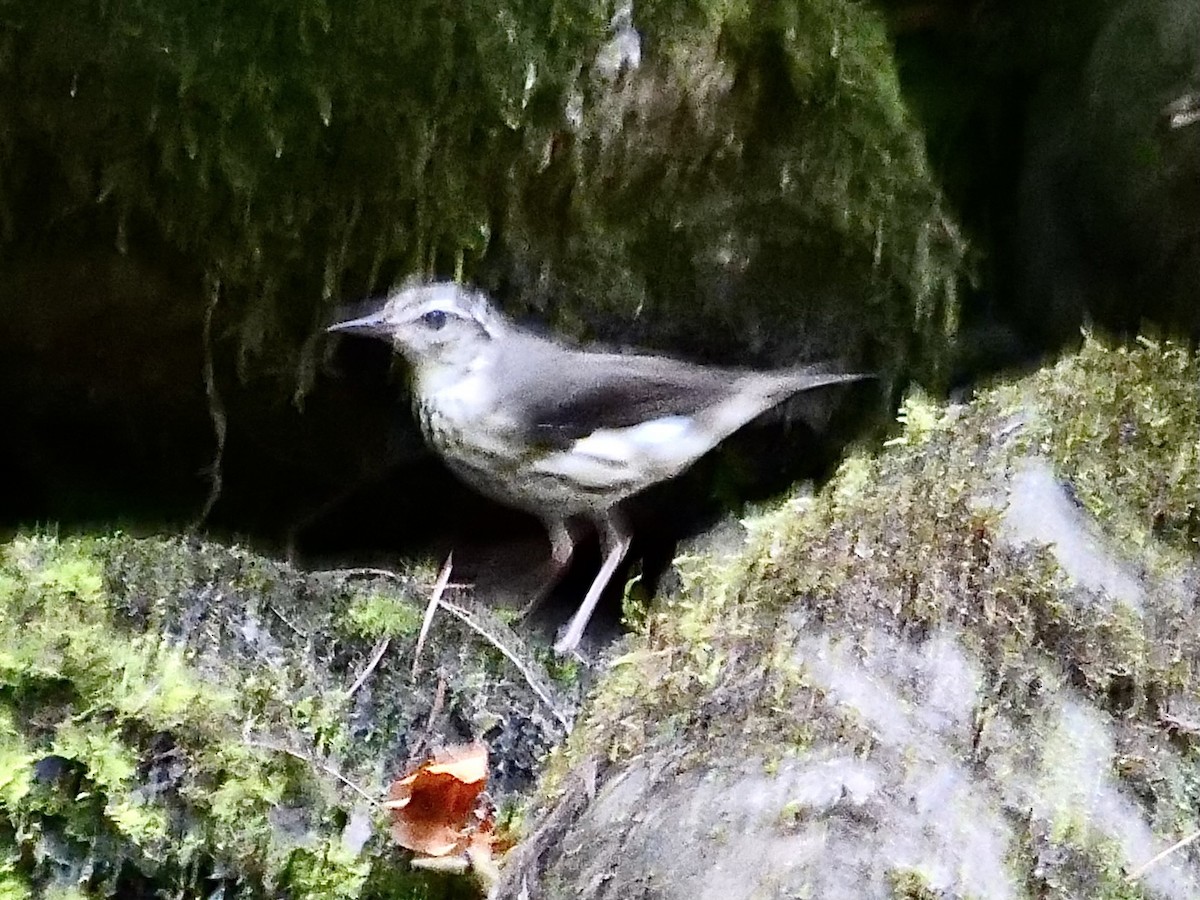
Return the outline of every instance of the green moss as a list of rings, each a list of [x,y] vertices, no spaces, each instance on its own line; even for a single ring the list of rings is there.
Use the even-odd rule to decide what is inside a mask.
[[[1035,437],[1075,488],[1081,501],[1119,541],[1127,541],[1173,568],[1200,551],[1200,390],[1200,365],[1194,352],[1179,344],[1143,340],[1134,346],[1112,346],[1091,338],[1078,355],[1040,374],[1034,382],[1046,398],[1046,415]]]
[[[212,747],[198,760],[203,777],[195,779],[186,789],[192,801],[206,810],[209,833],[208,838],[218,848],[244,863],[259,865],[268,862],[277,864],[280,860],[271,858],[272,825],[270,819],[271,811],[282,805],[291,791],[290,783],[294,775],[286,758],[267,749],[230,743]]]
[[[293,852],[285,868],[284,881],[289,889],[289,895],[298,898],[345,900],[353,900],[362,896],[362,891],[370,872],[370,864],[359,855],[350,853],[342,847],[340,841],[334,840],[314,850],[303,849]]]
[[[80,764],[87,787],[73,797],[75,804],[86,800],[95,792],[103,798],[105,819],[121,834],[137,846],[142,847],[162,842],[167,835],[165,810],[137,801],[132,793],[138,764],[137,752],[120,737],[117,729],[92,722],[66,721],[57,727],[49,749],[54,755]]]
[[[1060,900],[1083,896],[1093,897],[1097,900],[1141,900],[1149,895],[1138,882],[1131,883],[1126,880],[1125,859],[1121,847],[1079,816],[1057,821],[1050,842],[1056,852],[1069,860],[1060,870],[1047,873],[1041,895]]]
[[[825,333],[826,328],[852,342],[867,328],[890,359],[914,354],[932,363],[956,327],[955,291],[964,251],[927,168],[922,142],[902,103],[884,19],[868,6],[834,0],[802,0],[753,9],[737,2],[640,5],[636,20],[654,53],[631,90],[598,99],[596,118],[584,121],[584,141],[532,184],[570,209],[574,229],[563,229],[554,209],[517,210],[540,262],[565,282],[556,294],[584,295],[583,324],[601,319],[588,306],[625,319],[633,308],[680,344],[714,350],[701,339],[753,321],[763,334]],[[924,338],[902,350],[888,322],[896,314]],[[858,299],[854,306],[823,302],[845,288]],[[744,276],[728,278],[731,257]],[[547,241],[550,228],[566,237]]]
[[[17,727],[16,721],[11,711],[5,705],[0,705],[0,810],[14,811],[30,790],[32,779],[32,767],[35,757]]]
[[[785,826],[793,826],[803,815],[807,805],[802,802],[793,800],[786,803],[780,810],[779,815],[780,823]],[[772,765],[767,768],[767,774],[774,775],[777,771],[777,766]]]
[[[76,887],[56,885],[50,887],[38,895],[41,900],[89,900],[88,895],[84,890]]]
[[[103,583],[101,570],[97,561],[86,556],[66,554],[54,560],[53,564],[35,571],[31,580],[31,585],[45,601],[69,603],[93,604],[100,599]],[[23,562],[27,564],[30,558],[23,553],[19,544],[12,548],[19,565]]]
[[[892,897],[896,900],[938,900],[943,894],[930,888],[927,876],[916,869],[896,869],[891,876],[891,885]]]
[[[924,443],[938,432],[952,428],[954,419],[946,414],[946,410],[921,391],[917,390],[910,393],[904,398],[896,419],[902,427],[900,434],[887,442],[887,446],[900,446],[915,447]],[[840,489],[852,496],[855,487],[864,487],[861,473],[858,480],[843,478]]]
[[[356,599],[344,614],[344,627],[352,634],[372,639],[388,636],[411,637],[419,633],[423,618],[423,610],[407,600],[389,594],[373,593]]]
[[[321,755],[333,754],[340,755],[346,748],[346,738],[344,726],[347,698],[340,692],[327,692],[320,695],[311,694],[297,698],[290,707],[292,721],[297,731],[308,736],[314,749]]]
[[[104,601],[102,567],[88,542],[64,545],[42,538],[18,540],[4,549],[3,564],[11,585],[0,613],[0,626],[19,635],[0,649],[0,677],[8,680],[12,690],[20,692],[70,689],[81,707],[91,713],[113,714],[119,724],[135,718],[154,730],[201,726],[214,714],[227,714],[231,706],[223,690],[214,690],[188,668],[179,649],[173,648],[157,637],[116,635]]]
[[[30,900],[32,895],[27,885],[13,873],[7,866],[0,864],[0,900]]]
[[[786,0],[763,11],[738,2],[649,2],[633,12],[645,52],[642,68],[613,85],[590,64],[608,37],[613,4],[563,0],[549,6],[512,2],[456,6],[451,13],[434,0],[367,0],[345,10],[317,0],[241,3],[234,12],[170,0],[135,0],[97,10],[80,0],[59,4],[5,4],[0,21],[0,94],[22,100],[0,145],[0,246],[26,248],[17,236],[37,235],[42,245],[105,247],[168,272],[188,313],[215,303],[219,330],[236,339],[236,367],[282,376],[285,396],[304,395],[318,372],[320,306],[377,292],[410,274],[455,276],[503,287],[571,332],[625,333],[654,322],[653,337],[728,354],[731,324],[749,347],[755,334],[802,335],[834,316],[869,351],[893,364],[937,365],[955,328],[964,247],[927,164],[920,128],[905,109],[884,17],[869,5],[838,0]],[[31,202],[22,173],[36,169],[51,188]],[[730,297],[730,271],[744,272]]]
[[[268,896],[448,899],[478,895],[469,878],[410,871],[405,857],[380,838],[351,854],[341,836],[364,796],[346,785],[343,777],[369,796],[381,793],[407,730],[428,723],[431,697],[413,687],[407,667],[380,666],[353,699],[346,692],[369,658],[376,639],[347,634],[342,609],[389,610],[372,620],[389,629],[397,654],[410,654],[413,634],[402,634],[405,610],[416,609],[415,593],[386,596],[382,588],[323,574],[305,575],[248,552],[192,539],[138,540],[120,537],[60,540],[47,536],[21,536],[0,548],[0,628],[11,637],[0,644],[0,864],[13,889],[42,896],[52,884],[78,882],[81,897],[156,893],[191,898],[231,889],[249,900]],[[445,674],[445,703],[499,721],[497,743],[518,733],[524,758],[533,758],[547,742],[523,710],[535,702],[508,678],[492,677],[493,660],[483,659]],[[429,639],[427,653],[462,655],[465,636],[448,623]]]
[[[569,658],[553,652],[552,648],[542,646],[534,647],[533,653],[536,660],[544,669],[547,675],[556,683],[565,687],[575,687],[579,685],[585,671],[583,664],[577,658]]]

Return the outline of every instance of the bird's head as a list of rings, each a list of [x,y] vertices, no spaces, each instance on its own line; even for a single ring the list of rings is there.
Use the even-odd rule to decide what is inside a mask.
[[[338,322],[327,331],[373,336],[387,340],[412,363],[419,373],[430,370],[468,367],[487,350],[494,340],[510,327],[484,294],[452,282],[440,282],[405,287],[394,293],[368,314]]]

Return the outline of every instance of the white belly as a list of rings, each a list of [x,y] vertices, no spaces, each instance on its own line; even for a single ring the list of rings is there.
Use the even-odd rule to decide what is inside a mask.
[[[428,383],[416,410],[428,442],[460,477],[478,490],[505,503],[545,517],[600,511],[656,482],[675,476],[711,445],[688,416],[668,416],[620,429],[600,429],[560,449],[527,445],[528,423],[518,423],[496,402],[494,390],[484,372],[465,378],[447,379],[444,386]]]

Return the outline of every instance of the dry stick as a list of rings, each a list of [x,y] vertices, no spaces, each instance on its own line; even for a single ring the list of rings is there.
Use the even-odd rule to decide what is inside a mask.
[[[285,746],[263,741],[247,740],[246,745],[252,747],[268,750],[284,754],[305,762],[312,766],[319,768],[351,789],[372,805],[378,808],[382,806],[379,801],[334,768],[323,762],[298,751],[289,748]]]
[[[377,577],[395,582],[404,585],[411,585],[413,577],[389,569],[374,567],[351,567],[349,568],[327,569],[316,573],[323,575],[337,575],[347,578],[366,578]],[[464,589],[471,586],[466,583],[448,582],[445,589]]]
[[[209,301],[206,310],[203,328],[204,360],[203,371],[209,414],[212,421],[216,442],[214,457],[208,468],[210,481],[210,489],[204,505],[192,527],[197,530],[204,524],[219,498],[223,487],[222,465],[227,433],[227,419],[216,383],[214,359],[212,345],[213,318],[220,294],[220,283],[214,280],[211,284]]]
[[[309,636],[285,616],[273,605],[268,605],[268,609],[286,626],[298,636],[303,639],[307,640]]]
[[[408,584],[410,579],[406,576],[388,569],[372,567],[355,567],[350,568],[326,570],[321,574],[328,574],[341,575],[348,578],[378,577],[394,581],[403,584]]]
[[[347,697],[352,696],[368,679],[380,662],[390,643],[390,637],[384,637],[378,644],[363,672],[357,678],[348,691]]]
[[[570,722],[557,707],[550,696],[522,660],[499,639],[470,615],[464,608],[443,599],[444,592],[448,584],[452,566],[452,552],[442,567],[426,610],[414,655],[412,674],[415,678],[419,670],[419,658],[436,611],[439,606],[459,619],[500,651],[517,669],[534,692],[543,702],[563,728],[566,734],[570,734],[572,727]]]
[[[448,601],[440,600],[440,606],[452,614],[494,646],[514,665],[534,692],[542,701],[562,726],[566,734],[571,734],[572,724],[558,709],[551,698],[523,661],[484,626],[476,621],[467,610]]]
[[[426,609],[421,628],[414,652],[412,674],[415,679],[419,669],[419,659],[434,616],[450,578],[452,567],[452,551],[447,557],[439,574]]]
[[[410,752],[406,769],[411,769],[419,760],[423,754],[426,747],[430,742],[436,720],[443,708],[446,689],[446,680],[443,674],[439,674],[438,683],[425,728]]]
[[[1197,830],[1173,844],[1130,872],[1125,879],[1125,883],[1133,883],[1138,880],[1151,868],[1168,856],[1196,841],[1200,836],[1200,830]]]
[[[429,737],[432,733],[436,719],[443,709],[447,685],[444,674],[439,674],[438,683],[434,698],[427,721],[426,728],[422,738],[422,742],[427,742]]]

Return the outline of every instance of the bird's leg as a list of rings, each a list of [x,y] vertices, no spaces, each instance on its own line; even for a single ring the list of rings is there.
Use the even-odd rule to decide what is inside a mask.
[[[576,545],[574,537],[566,521],[561,519],[553,519],[545,521],[551,545],[551,556],[544,566],[545,572],[541,585],[534,595],[522,610],[520,616],[523,619],[528,617],[550,593],[560,580],[567,569],[574,554]]]
[[[556,652],[562,654],[572,651],[577,647],[603,592],[629,549],[632,535],[620,516],[611,509],[600,524],[601,545],[605,555],[601,568],[579,608],[570,621],[566,630],[553,647]]]

